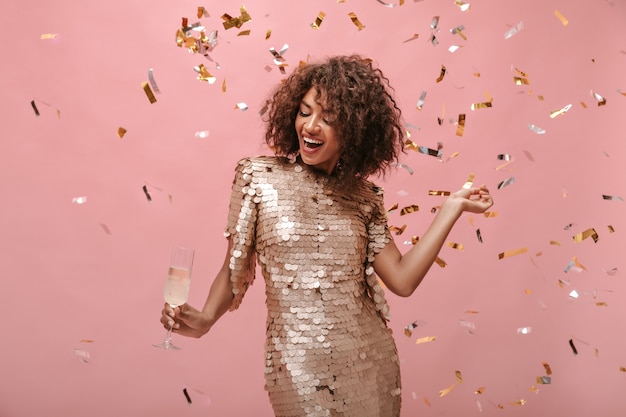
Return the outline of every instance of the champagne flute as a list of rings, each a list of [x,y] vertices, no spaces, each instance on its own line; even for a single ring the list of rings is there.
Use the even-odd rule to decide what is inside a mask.
[[[172,252],[170,264],[166,284],[164,290],[164,300],[173,308],[179,306],[187,302],[188,298],[191,278],[191,273],[194,255],[194,249],[182,247],[175,247]],[[156,347],[171,350],[178,350],[181,348],[172,344],[172,326],[170,326],[162,343],[152,345]]]

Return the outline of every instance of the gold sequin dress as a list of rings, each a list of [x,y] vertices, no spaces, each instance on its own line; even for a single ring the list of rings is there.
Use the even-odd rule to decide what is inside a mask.
[[[345,193],[336,188],[334,178],[317,172],[300,162],[290,162],[274,157],[255,157],[240,160],[236,169],[225,235],[233,241],[230,262],[234,299],[231,310],[238,307],[246,290],[254,278],[256,257],[266,283],[267,323],[265,386],[277,417],[317,416],[392,417],[400,415],[400,374],[397,350],[386,321],[388,307],[372,266],[374,257],[391,239],[384,210],[382,189],[367,181]]]

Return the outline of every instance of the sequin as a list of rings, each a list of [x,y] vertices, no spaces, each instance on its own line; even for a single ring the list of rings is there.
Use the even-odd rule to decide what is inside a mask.
[[[326,416],[391,417],[399,415],[401,398],[399,362],[395,344],[387,324],[389,309],[372,265],[375,256],[391,239],[383,202],[383,190],[368,181],[345,193],[337,186],[334,178],[314,171],[305,165],[273,157],[256,157],[239,160],[234,178],[225,237],[232,239],[230,265],[234,299],[230,310],[238,308],[247,289],[253,283],[257,258],[265,281],[267,312],[265,371],[265,385],[276,416]]]

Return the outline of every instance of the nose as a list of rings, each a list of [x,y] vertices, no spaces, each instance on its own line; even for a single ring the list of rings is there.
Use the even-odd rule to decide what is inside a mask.
[[[313,132],[319,129],[319,118],[317,117],[310,117],[306,122],[304,125],[305,130],[308,132]]]

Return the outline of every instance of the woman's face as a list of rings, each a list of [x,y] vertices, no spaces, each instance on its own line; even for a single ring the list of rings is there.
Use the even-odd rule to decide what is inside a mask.
[[[335,130],[331,125],[335,116],[326,112],[324,108],[325,104],[321,95],[316,99],[317,92],[315,88],[311,88],[302,99],[295,122],[295,127],[298,137],[301,157],[304,163],[313,167],[318,170],[330,175],[336,167],[340,157],[340,146],[336,136]]]

